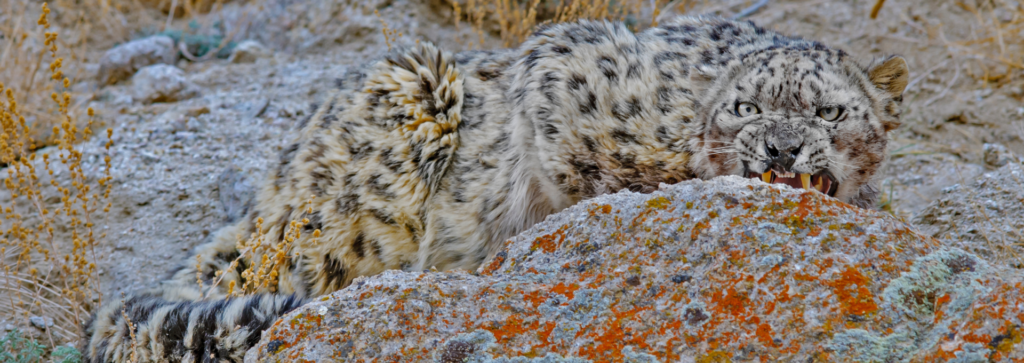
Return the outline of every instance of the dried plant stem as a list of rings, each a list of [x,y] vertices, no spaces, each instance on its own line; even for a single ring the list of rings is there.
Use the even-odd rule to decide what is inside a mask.
[[[137,340],[135,332],[136,330],[135,326],[132,321],[126,313],[123,307],[121,313],[126,323],[130,337],[131,341],[131,354],[129,358],[128,362],[133,363],[138,361]],[[123,300],[121,305],[124,306]]]
[[[171,0],[171,9],[168,13],[165,24],[163,29],[165,30],[170,29],[174,18],[175,10],[177,7],[177,0]]]
[[[738,13],[730,18],[734,20],[739,20],[747,17],[758,11],[761,8],[768,4],[769,0],[759,0],[758,2],[742,10]]]
[[[877,0],[872,9],[870,13],[870,18],[872,19],[876,19],[880,11],[884,4],[885,0]]]

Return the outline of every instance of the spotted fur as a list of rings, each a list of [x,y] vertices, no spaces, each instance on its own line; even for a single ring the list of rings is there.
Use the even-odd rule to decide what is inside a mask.
[[[337,90],[309,119],[301,121],[297,142],[284,149],[246,218],[217,232],[211,242],[197,248],[199,275],[212,282],[217,270],[227,270],[212,299],[199,301],[193,258],[166,283],[134,298],[104,307],[91,323],[82,349],[90,362],[125,361],[130,342],[121,310],[138,325],[140,361],[237,361],[268,322],[307,299],[345,288],[357,277],[377,274],[387,269],[474,269],[496,251],[501,242],[548,216],[587,198],[624,189],[649,193],[661,184],[765,169],[764,140],[799,138],[808,154],[798,158],[793,168],[809,172],[829,171],[843,188],[835,197],[869,207],[875,196],[870,180],[885,156],[886,132],[899,124],[899,96],[906,84],[906,63],[899,58],[887,58],[868,68],[857,65],[844,53],[814,42],[784,36],[746,23],[699,17],[682,17],[641,33],[633,33],[621,24],[585,21],[542,28],[517,49],[450,54],[426,43],[396,52],[366,68],[355,70],[336,82]],[[238,237],[251,235],[259,218],[274,244],[282,238],[290,220],[309,219],[275,285],[256,296],[223,300],[223,290],[232,282],[242,285],[238,270],[228,269]],[[815,107],[841,103],[850,111],[842,121],[827,123],[814,117]],[[733,111],[737,102],[757,102],[763,110],[759,117],[738,118]],[[323,231],[314,244],[311,231]]]

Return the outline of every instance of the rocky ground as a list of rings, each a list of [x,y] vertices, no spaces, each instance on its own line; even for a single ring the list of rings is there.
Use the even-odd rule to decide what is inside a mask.
[[[232,58],[188,61],[175,55],[170,62],[155,43],[141,61],[107,60],[131,71],[118,73],[102,67],[101,52],[81,66],[85,76],[76,89],[97,112],[100,123],[114,129],[112,211],[103,222],[106,237],[99,248],[101,283],[108,299],[157,282],[189,256],[188,252],[233,216],[291,136],[291,126],[310,113],[310,105],[325,97],[324,90],[350,66],[362,64],[388,50],[381,22],[405,34],[396,41],[405,45],[417,39],[429,40],[449,49],[463,49],[472,32],[464,26],[456,30],[444,2],[392,0],[365,2],[326,0],[296,2],[281,0],[255,5],[228,4],[223,11],[211,15],[239,39],[251,40]],[[888,196],[884,208],[897,218],[919,223],[936,236],[975,241],[979,235],[961,222],[947,223],[986,206],[992,178],[980,177],[1024,154],[1024,108],[1020,108],[1022,80],[1010,81],[996,88],[981,83],[956,67],[967,60],[930,36],[927,27],[944,24],[944,37],[958,39],[971,35],[973,15],[947,2],[936,4],[926,0],[888,1],[876,21],[867,16],[873,1],[774,0],[749,18],[761,25],[791,34],[820,39],[866,60],[894,52],[906,56],[912,69],[903,127],[893,132],[892,160],[879,176]],[[751,2],[732,0],[699,5],[688,12],[731,15]],[[100,170],[103,139],[85,143],[88,170]],[[992,210],[1007,221],[1024,220],[1021,209],[1007,202]],[[1001,169],[995,178],[1012,193],[1012,178],[1020,183],[1019,169]],[[1004,244],[1021,246],[1020,228],[998,232]],[[1013,246],[992,251],[999,259],[1012,258]],[[495,47],[497,40],[488,33],[486,45]],[[162,66],[143,68],[148,63],[169,63]],[[964,190],[977,197],[960,199]]]

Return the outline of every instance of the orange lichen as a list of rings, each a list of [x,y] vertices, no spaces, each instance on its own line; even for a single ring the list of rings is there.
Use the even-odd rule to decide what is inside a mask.
[[[690,239],[695,241],[702,231],[710,227],[710,223],[702,221],[695,224],[691,232]]]
[[[874,301],[874,296],[868,288],[870,280],[866,277],[856,268],[848,265],[843,271],[839,273],[839,277],[823,283],[832,288],[834,293],[841,305],[843,314],[863,315],[872,313],[878,310],[877,304]]]
[[[944,310],[941,309],[942,306],[947,303],[953,298],[947,293],[942,296],[938,297],[935,301],[934,312],[935,310],[935,317],[933,322],[937,323],[943,318],[944,314]]]
[[[721,292],[720,298],[716,295],[712,296],[713,301],[725,312],[734,317],[739,318],[747,313],[747,307],[750,301],[747,294],[739,292],[735,289],[735,286],[730,286]]]
[[[610,323],[603,324],[604,332],[591,335],[593,344],[585,346],[580,349],[580,355],[595,361],[621,361],[623,347],[629,345],[639,348],[647,348],[646,337],[654,332],[649,330],[638,331],[623,324],[636,318],[639,313],[652,309],[648,307],[637,307],[624,311],[620,311],[614,307],[610,309],[614,318]]]
[[[536,238],[531,246],[531,251],[541,250],[546,253],[553,253],[564,241],[566,237],[565,231],[569,226],[563,226],[553,233],[541,236]]]
[[[775,345],[773,339],[773,330],[771,326],[767,323],[761,323],[757,328],[756,332],[756,336],[759,342],[764,345],[768,347],[774,347]]]
[[[612,210],[612,206],[607,204],[603,204],[605,205],[599,205],[589,209],[589,215],[592,216],[596,216],[599,211],[604,214],[609,214]]]
[[[486,266],[482,271],[483,274],[488,275],[492,274],[495,271],[504,263],[505,259],[504,255],[499,254],[492,259],[491,263]]]
[[[570,300],[574,298],[574,292],[581,287],[575,283],[567,285],[562,281],[555,286],[551,290],[552,292],[561,294],[565,296]]]

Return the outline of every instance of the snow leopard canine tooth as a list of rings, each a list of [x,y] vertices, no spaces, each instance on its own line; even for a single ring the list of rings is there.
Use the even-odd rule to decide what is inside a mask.
[[[762,179],[765,183],[769,183],[770,185],[772,178],[772,172],[773,171],[769,170],[762,174]]]
[[[812,190],[811,183],[811,178],[810,174],[806,174],[802,173],[798,175],[800,175],[801,184],[803,188],[808,190]]]

